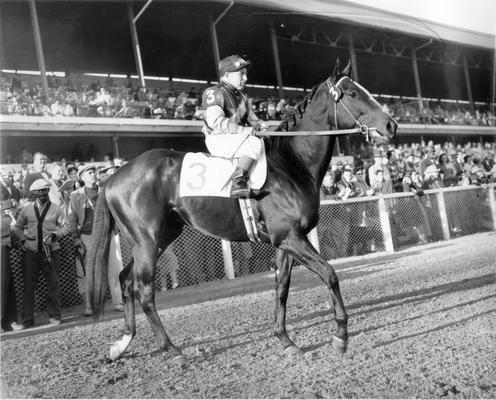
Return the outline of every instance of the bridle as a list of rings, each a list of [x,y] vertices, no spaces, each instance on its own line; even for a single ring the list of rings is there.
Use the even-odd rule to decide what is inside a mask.
[[[355,117],[343,100],[343,91],[339,87],[340,82],[348,76],[344,76],[334,85],[329,78],[325,81],[328,87],[330,96],[334,99],[334,110],[335,128],[339,131],[337,112],[337,108],[338,104],[341,104],[345,110],[354,121],[356,126],[358,126],[358,132],[365,135],[367,142],[370,142],[370,138],[369,134],[371,130],[378,131],[374,128],[370,128],[366,125],[360,122],[358,118]]]
[[[277,131],[261,131],[256,133],[256,136],[261,137],[286,136],[338,136],[359,133],[365,135],[367,142],[370,142],[370,133],[374,131],[381,135],[379,131],[374,127],[369,127],[361,122],[358,118],[356,118],[342,99],[343,97],[343,92],[339,87],[340,81],[348,76],[342,76],[335,85],[329,77],[325,82],[328,87],[329,93],[334,102],[334,108],[335,130],[316,131],[285,131],[281,132]],[[354,121],[357,128],[347,129],[339,129],[337,117],[337,109],[338,103],[342,105],[345,110],[351,117]],[[319,88],[323,86],[323,82]]]

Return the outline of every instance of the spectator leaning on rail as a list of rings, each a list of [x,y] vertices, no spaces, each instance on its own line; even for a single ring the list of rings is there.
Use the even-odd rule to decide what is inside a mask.
[[[38,179],[28,189],[33,193],[35,201],[27,204],[21,211],[14,228],[14,232],[21,244],[22,249],[25,250],[23,275],[24,281],[23,306],[23,328],[34,326],[34,295],[37,284],[40,268],[43,272],[47,283],[47,310],[51,325],[59,325],[61,321],[60,292],[59,271],[60,260],[58,239],[60,239],[69,233],[65,213],[60,206],[51,203],[49,199],[49,191],[51,184],[48,180]]]
[[[202,97],[202,103],[204,108],[203,131],[206,137],[206,145],[211,155],[229,158],[240,158],[232,177],[231,197],[238,198],[245,198],[250,196],[248,185],[249,175],[252,168],[263,150],[263,141],[255,136],[256,132],[267,127],[265,123],[257,118],[251,109],[246,95],[243,91],[247,80],[247,67],[251,64],[236,54],[220,60],[219,67],[220,83],[205,90]]]

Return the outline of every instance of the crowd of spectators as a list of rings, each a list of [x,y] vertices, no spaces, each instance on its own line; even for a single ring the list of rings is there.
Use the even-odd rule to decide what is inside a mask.
[[[49,97],[45,98],[40,83],[35,80],[29,82],[16,75],[12,78],[2,77],[0,81],[0,113],[5,114],[41,116],[69,116],[170,119],[202,120],[201,95],[202,89],[192,87],[187,92],[164,88],[145,88],[134,86],[130,78],[123,84],[116,84],[109,75],[103,82],[96,80],[89,84],[82,84],[78,76],[74,82],[69,78],[49,78]],[[398,98],[377,96],[377,100],[401,123],[470,125],[477,126],[496,126],[496,116],[489,109],[481,108],[472,112],[468,104],[424,101],[424,108],[419,108],[417,102]],[[295,107],[302,100],[303,96],[284,98],[254,96],[250,98],[252,108],[261,120],[282,120],[284,116],[293,112]]]
[[[424,196],[425,190],[447,187],[477,185],[481,186],[496,182],[496,166],[495,161],[496,143],[469,143],[455,146],[449,142],[442,144],[430,143],[415,143],[408,145],[381,147],[363,146],[355,151],[353,163],[344,163],[339,161],[326,172],[321,189],[321,200],[329,200],[336,203],[338,207],[349,203],[349,199],[368,196],[378,196],[400,192],[412,192],[414,196],[410,204],[408,213],[402,212],[396,197],[392,197],[385,201],[392,228],[392,236],[395,247],[404,243],[426,243],[435,239],[427,211],[432,209],[432,203],[429,196]],[[347,206],[341,214],[347,216],[339,229],[348,229],[350,234],[346,251],[341,254],[329,256],[350,256],[375,251],[375,239],[380,236],[377,225],[370,223],[370,218],[376,211],[369,203],[353,202],[352,206]],[[467,207],[466,201],[470,195],[465,192],[461,192],[451,200],[458,203],[448,209],[448,222],[450,234],[455,237],[461,234],[463,225],[481,219],[477,211]],[[332,229],[323,230],[324,241],[333,236]],[[458,211],[466,209],[463,219]],[[468,214],[473,221],[466,221]],[[334,247],[338,247],[339,243],[333,243]]]
[[[40,270],[44,273],[47,284],[47,309],[50,325],[57,325],[61,323],[59,266],[60,266],[59,241],[71,235],[76,257],[76,274],[79,292],[85,303],[84,316],[93,315],[86,289],[85,265],[95,206],[97,197],[108,178],[127,161],[108,154],[99,162],[89,162],[58,160],[50,160],[44,153],[36,152],[27,159],[31,162],[23,164],[20,169],[1,169],[0,174],[0,194],[2,233],[1,293],[2,297],[1,332],[30,328],[35,325],[34,316],[34,294]],[[111,240],[108,258],[109,267],[108,280],[114,311],[123,311],[122,296],[118,277],[122,267],[119,233],[114,231]],[[11,268],[9,255],[12,247],[16,248],[23,253],[23,302],[22,325],[17,323],[18,319],[14,286],[15,277]],[[156,285],[158,291],[167,290],[167,276],[169,276],[172,290],[180,286],[177,275],[178,261],[171,248],[165,253],[166,265],[166,273]],[[36,214],[37,209],[51,211],[45,216],[43,212],[40,217]],[[40,203],[40,199],[46,189],[46,203]],[[25,216],[28,212],[33,214],[31,220]],[[43,246],[41,240],[41,231],[43,235]],[[45,242],[49,236],[51,242]]]
[[[396,146],[390,144],[386,149],[382,146],[366,146],[362,144],[360,149],[355,149],[353,163],[345,163],[339,161],[328,170],[322,186],[322,198],[337,200],[352,197],[400,192],[416,191],[454,186],[479,185],[496,182],[496,167],[495,163],[496,143],[468,143],[455,146],[450,141],[443,144],[435,144],[430,141],[426,143],[415,143]],[[361,184],[356,184],[358,177]],[[344,176],[345,182],[341,181]]]

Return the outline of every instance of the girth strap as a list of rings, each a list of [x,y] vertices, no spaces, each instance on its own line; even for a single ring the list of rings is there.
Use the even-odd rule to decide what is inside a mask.
[[[250,241],[255,242],[260,242],[260,238],[258,232],[255,219],[253,212],[252,206],[251,199],[246,199],[240,198],[239,202],[246,231]]]

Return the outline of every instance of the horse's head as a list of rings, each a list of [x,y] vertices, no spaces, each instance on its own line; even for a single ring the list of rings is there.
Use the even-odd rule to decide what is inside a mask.
[[[390,114],[383,111],[381,106],[371,95],[366,89],[351,79],[351,67],[350,63],[341,71],[339,58],[337,60],[334,71],[326,81],[331,102],[334,103],[334,117],[331,117],[331,124],[337,125],[336,129],[352,128],[358,126],[363,134],[369,139],[378,144],[386,143],[395,136],[398,124]]]

